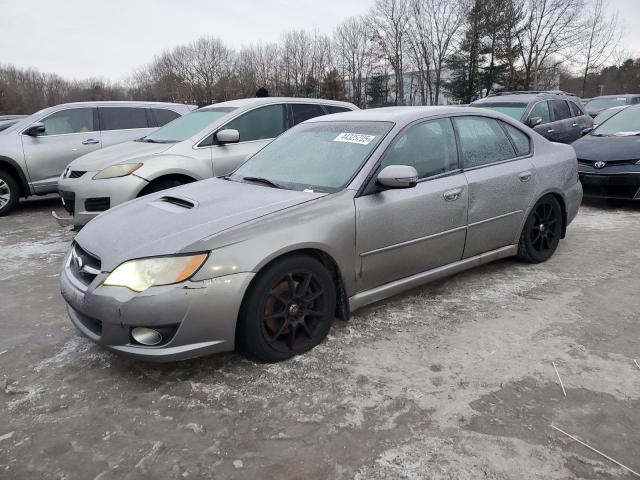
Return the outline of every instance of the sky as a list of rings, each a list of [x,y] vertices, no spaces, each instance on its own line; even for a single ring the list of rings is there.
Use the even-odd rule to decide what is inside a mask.
[[[147,63],[158,53],[204,36],[218,36],[230,47],[240,47],[251,43],[275,41],[288,29],[317,29],[325,33],[331,33],[336,25],[344,18],[366,12],[373,4],[375,0],[238,0],[232,1],[208,0],[27,0],[0,0],[0,64],[12,64],[22,67],[34,67],[42,71],[57,73],[69,79],[77,78],[98,77],[116,81],[124,79],[138,67]],[[621,20],[626,23],[622,46],[627,53],[640,54],[640,31],[634,24],[640,16],[640,0],[609,0],[611,7],[618,10]]]

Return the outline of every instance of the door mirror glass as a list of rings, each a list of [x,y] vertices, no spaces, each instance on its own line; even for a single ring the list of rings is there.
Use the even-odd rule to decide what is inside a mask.
[[[543,120],[541,117],[531,117],[528,123],[529,127],[533,128],[541,124],[542,124]]]
[[[239,143],[240,137],[238,130],[232,129],[225,129],[217,132],[216,137],[217,142],[221,145],[233,143]]]
[[[33,124],[23,132],[26,135],[35,137],[37,136],[44,135],[45,133],[45,125],[41,122],[37,122]]]
[[[418,177],[418,173],[415,167],[404,165],[389,165],[380,171],[377,177],[378,184],[389,188],[411,188],[417,186]]]

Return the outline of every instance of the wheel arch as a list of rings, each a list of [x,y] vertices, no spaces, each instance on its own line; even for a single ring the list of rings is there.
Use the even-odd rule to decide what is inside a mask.
[[[565,238],[568,222],[566,202],[565,197],[561,191],[553,189],[549,189],[541,193],[532,201],[527,210],[515,241],[517,242],[520,238],[522,231],[533,208],[539,200],[548,195],[550,195],[556,198],[560,205],[562,214],[562,224],[561,239]]]
[[[148,181],[148,184],[143,187],[138,193],[136,197],[144,196],[150,188],[160,182],[170,180],[177,180],[184,184],[191,183],[199,180],[191,176],[181,173],[166,173],[158,176]]]
[[[20,190],[20,197],[26,197],[30,194],[30,190],[29,186],[28,181],[24,172],[20,167],[16,161],[8,157],[4,156],[0,156],[0,169],[8,173],[14,177],[18,183]]]

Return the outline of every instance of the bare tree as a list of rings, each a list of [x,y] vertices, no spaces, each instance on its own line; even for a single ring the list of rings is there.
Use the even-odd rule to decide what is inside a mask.
[[[348,77],[351,86],[350,101],[363,108],[366,103],[366,80],[370,70],[372,58],[371,32],[364,17],[351,17],[342,22],[336,29],[334,33],[334,40],[337,59],[341,65],[344,76]]]
[[[404,58],[410,19],[410,5],[409,0],[377,0],[370,14],[374,38],[381,50],[384,58],[389,62],[394,73],[395,85],[395,105],[404,105]]]
[[[588,15],[584,27],[586,34],[585,40],[576,51],[577,56],[583,65],[582,85],[581,96],[585,97],[585,92],[588,75],[593,72],[601,69],[604,65],[612,56],[620,41],[622,35],[622,31],[619,27],[618,16],[617,12],[608,13],[608,0],[592,0],[588,10]]]

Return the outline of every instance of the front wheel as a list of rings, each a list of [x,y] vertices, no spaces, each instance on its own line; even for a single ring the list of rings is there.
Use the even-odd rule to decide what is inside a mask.
[[[329,331],[334,318],[336,306],[336,289],[332,276],[323,264],[311,257],[300,255],[295,255],[272,264],[259,274],[244,300],[238,327],[238,343],[241,350],[247,357],[264,362],[273,362],[280,361],[305,352],[316,346],[325,338]]]
[[[562,230],[562,211],[559,201],[552,195],[546,195],[539,200],[534,206],[524,225],[519,244],[517,257],[521,260],[531,263],[540,263],[549,259],[554,253],[559,243]]]
[[[19,187],[13,176],[0,169],[0,216],[7,215],[17,205],[20,194]]]

